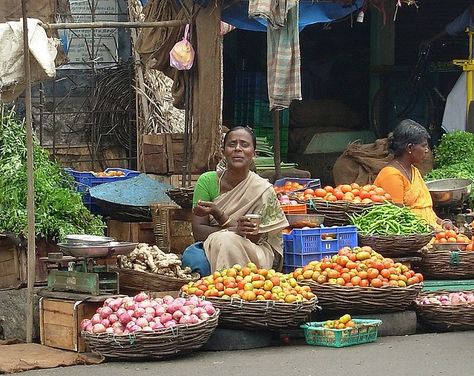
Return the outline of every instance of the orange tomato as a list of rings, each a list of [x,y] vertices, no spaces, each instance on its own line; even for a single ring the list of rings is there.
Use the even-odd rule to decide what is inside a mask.
[[[446,237],[446,233],[443,231],[439,231],[441,232],[437,232],[436,235],[436,239],[439,240]]]
[[[446,237],[448,238],[452,238],[450,237],[456,238],[457,234],[454,230],[447,230],[446,233]]]
[[[342,185],[341,184],[340,190],[344,193],[350,192],[352,191],[352,187],[350,185],[346,184]]]
[[[327,193],[327,191],[323,189],[319,188],[314,191],[313,195],[317,197],[324,197]]]
[[[371,280],[370,284],[372,287],[376,287],[377,288],[382,286],[383,284],[382,280],[379,279],[379,278],[375,278]]]
[[[337,199],[338,200],[342,200],[344,197],[344,193],[342,191],[336,190],[338,191],[334,190],[334,195]]]
[[[351,186],[352,189],[359,189],[360,187],[360,185],[356,183],[352,183]]]
[[[325,186],[323,189],[327,192],[333,192],[334,190],[335,189],[331,186]]]
[[[314,194],[314,190],[310,188],[309,188],[305,190],[304,191],[304,195],[312,195]]]

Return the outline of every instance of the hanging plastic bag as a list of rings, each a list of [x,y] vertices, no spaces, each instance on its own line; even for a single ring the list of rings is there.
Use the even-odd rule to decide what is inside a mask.
[[[174,45],[170,52],[170,65],[175,68],[179,70],[188,70],[192,68],[195,54],[194,50],[191,44],[188,40],[189,24],[187,24],[185,29],[185,33],[183,39]]]

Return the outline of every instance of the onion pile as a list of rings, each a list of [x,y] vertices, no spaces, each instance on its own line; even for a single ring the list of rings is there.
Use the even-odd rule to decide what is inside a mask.
[[[474,304],[474,293],[456,292],[452,292],[452,293],[435,296],[425,297],[417,300],[417,303],[421,305],[444,305],[451,306],[449,305],[470,304]]]
[[[187,298],[174,298],[168,295],[161,298],[151,299],[146,293],[142,292],[133,297],[128,297],[110,298],[105,301],[103,306],[98,308],[96,312],[91,319],[83,319],[80,325],[81,330],[97,334],[102,333],[106,333],[118,335],[139,332],[151,332],[163,328],[168,328],[185,324],[197,324],[210,318],[216,311],[211,302],[203,300],[195,296]]]

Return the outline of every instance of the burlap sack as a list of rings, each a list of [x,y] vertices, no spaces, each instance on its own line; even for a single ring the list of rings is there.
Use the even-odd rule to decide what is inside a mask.
[[[387,139],[377,139],[373,144],[366,144],[354,143],[350,144],[341,156],[336,161],[333,168],[333,173],[335,185],[357,183],[361,185],[372,184],[379,172],[384,167],[394,158],[388,151],[387,144]],[[416,166],[423,175],[430,171],[433,167],[433,156],[430,150],[424,161]]]

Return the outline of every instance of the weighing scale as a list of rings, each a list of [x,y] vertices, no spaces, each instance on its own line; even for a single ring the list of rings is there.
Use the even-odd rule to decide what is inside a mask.
[[[77,240],[77,235],[69,235],[64,243],[58,243],[61,253],[51,253],[39,260],[45,262],[49,271],[48,276],[48,290],[52,291],[78,293],[84,293],[96,296],[102,295],[119,294],[119,280],[117,272],[108,271],[107,259],[116,254],[128,254],[136,247],[138,243],[125,242],[116,242],[113,238],[84,236],[85,238]],[[99,260],[104,260],[103,264]]]

